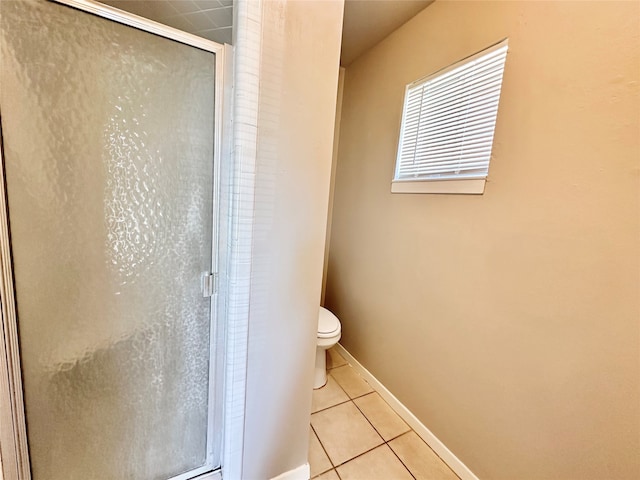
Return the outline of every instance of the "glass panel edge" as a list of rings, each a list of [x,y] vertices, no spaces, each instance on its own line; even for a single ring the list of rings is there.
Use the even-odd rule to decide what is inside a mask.
[[[93,14],[154,34],[213,53],[221,53],[223,45],[189,33],[110,6],[93,0],[48,0]]]

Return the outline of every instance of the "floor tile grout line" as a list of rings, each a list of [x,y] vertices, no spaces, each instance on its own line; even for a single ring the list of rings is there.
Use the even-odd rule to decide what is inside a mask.
[[[395,456],[414,479],[416,478],[411,471],[398,456],[391,446],[390,447],[389,442],[409,433],[414,430],[410,430],[409,432],[405,432],[402,434],[386,442],[380,435],[380,439],[384,442],[371,448],[343,462],[338,464],[334,464],[332,459],[327,455],[329,459],[331,464],[334,465],[333,468],[340,479],[339,473],[337,469],[354,460],[369,453],[378,448],[386,445],[392,452]],[[316,435],[322,446],[324,450],[324,447],[316,433]],[[380,434],[376,430],[376,433]]]
[[[355,407],[361,414],[378,435],[382,443],[343,462],[339,464],[335,464],[329,455],[324,446],[320,437],[315,430],[311,424],[312,429],[329,460],[334,469],[345,464],[354,459],[386,443],[386,442],[382,436],[375,428],[370,421],[353,400],[351,399],[347,401],[328,408],[322,411],[325,411],[340,405],[344,405],[346,403],[352,403]]]
[[[337,468],[349,462],[354,459],[359,457],[385,444],[386,443],[377,431],[376,432],[379,436],[383,443],[379,444],[372,448],[365,451],[338,464],[334,464],[333,460],[331,458],[325,448],[319,435],[315,431],[312,426],[311,426],[318,439],[330,462],[333,466],[337,474]],[[360,411],[357,406],[353,400],[348,401],[354,404],[355,408]],[[361,413],[369,423],[370,423],[364,414]],[[348,402],[343,402],[341,405]]]
[[[407,425],[407,430],[401,432],[388,440],[386,441],[389,442],[398,438],[403,435],[412,432],[416,432]]]
[[[378,394],[378,392],[374,390],[352,398],[341,386],[336,378],[332,376],[335,382],[349,398],[349,400],[342,402],[315,412],[313,414],[328,410],[332,408],[349,402],[353,403],[356,408],[361,414],[377,434],[383,443],[380,444],[345,461],[335,466],[333,461],[328,454],[319,436],[311,424],[311,427],[325,453],[337,475],[340,480],[341,478],[338,472],[337,468],[384,445],[386,445],[409,473],[414,480],[416,478],[410,470],[398,456],[389,443],[391,441],[414,430],[411,428],[407,431],[400,434],[392,438],[387,441],[373,424],[372,422],[354,400],[369,395]],[[365,379],[361,379],[371,388],[372,388]],[[347,362],[344,366],[353,367]],[[319,474],[320,475],[329,471],[328,470]]]
[[[369,392],[356,396],[352,397],[351,400],[353,400],[361,398],[364,396],[365,396],[371,393],[374,393],[374,391],[370,392]]]
[[[337,365],[332,365],[331,367],[327,367],[327,371],[330,371],[336,368],[343,367],[341,366],[350,365],[347,363],[343,363],[345,364]]]
[[[338,380],[333,377],[336,382],[341,388],[349,398],[350,400],[354,400],[373,393],[378,393],[373,390],[351,397],[352,396],[348,393],[346,391],[339,383]],[[371,388],[369,384],[367,382],[367,386]]]
[[[347,363],[343,363],[345,364],[332,366],[327,368],[327,371],[330,371],[336,368],[337,368],[347,365],[351,365]]]
[[[311,480],[317,479],[321,476],[332,471],[334,471],[338,477],[339,480],[341,480],[339,475],[335,467],[334,467],[330,469],[311,477]]]
[[[461,480],[457,473],[450,467],[448,463],[443,460],[438,453],[435,452],[432,447],[428,444],[415,432],[418,437],[431,451],[454,475],[458,480]]]
[[[314,415],[318,413],[323,412],[330,409],[348,402],[353,400],[349,398],[349,399],[340,402],[335,404],[321,409],[313,412],[312,411],[311,415]]]
[[[438,460],[450,470],[458,480],[461,480],[457,473],[449,466],[447,462],[446,462],[432,449],[430,445],[425,442],[412,428],[410,430],[399,435],[393,439],[389,440],[389,442],[408,434],[413,432],[417,436],[419,441],[423,443],[427,446],[434,456],[438,458]],[[393,450],[391,446],[389,447]]]
[[[392,440],[404,434],[408,433],[412,431],[411,428],[409,431],[399,435],[389,440],[386,440],[374,425],[372,421],[368,418],[366,414],[358,405],[354,400],[354,404],[376,432],[380,437],[383,441],[386,446],[390,449],[393,454],[400,462],[409,473],[414,480],[417,479],[416,478],[408,467],[399,457],[389,443]]]
[[[367,421],[382,440],[386,443],[386,440],[378,430],[373,424],[373,423],[367,416],[364,412],[358,405],[355,401],[353,403]]]
[[[344,390],[335,378],[329,372],[327,376],[332,376],[331,377],[335,383],[346,396],[347,396],[348,400],[332,405],[314,412],[312,412],[312,415],[321,411],[323,411],[346,402],[350,400],[352,400],[345,390]],[[319,389],[318,390],[325,387],[326,383]]]
[[[416,433],[415,432],[414,430],[410,428],[410,429],[397,435],[390,439],[385,442],[389,443],[399,438],[412,432]]]
[[[327,368],[327,370],[331,370],[338,367],[346,365],[350,365],[346,359],[344,359],[344,357],[337,352],[335,352],[342,360],[344,363],[340,365],[333,365]],[[328,349],[326,352],[327,357],[328,356],[330,356],[329,351]]]
[[[352,397],[348,394],[335,378],[336,377],[332,377],[336,384],[348,398],[347,400],[343,401],[318,410],[311,413],[311,415],[327,410],[334,407],[365,396],[371,394],[378,393],[374,390],[370,391],[360,395]],[[324,388],[324,386],[323,386],[319,388]]]
[[[352,398],[340,384],[336,378],[332,375],[331,376],[331,372],[329,372],[329,374],[336,384],[345,394],[350,400]]]
[[[401,437],[415,432],[412,428],[388,440],[385,440],[368,418],[353,400],[348,400],[353,403],[360,412],[379,436],[383,442],[347,460],[338,464],[334,464],[333,460],[329,456],[320,438],[312,427],[316,436],[332,466],[339,478],[341,478],[337,470],[340,467],[384,445],[387,445],[394,455],[415,480],[416,478],[409,468],[398,455],[389,443]],[[437,458],[451,470],[449,466],[439,457]],[[459,478],[455,472],[453,472],[456,477]],[[341,405],[349,402],[342,402]],[[320,474],[330,471],[330,469]]]
[[[387,446],[395,456],[398,460],[411,476],[414,480],[417,478],[416,477],[410,469],[409,469],[398,455],[391,445],[387,442]]]
[[[376,432],[382,437],[382,436],[373,425],[373,424],[364,413],[358,406],[354,401],[356,398],[360,398],[367,395],[376,393],[380,395],[378,391],[374,388],[372,391],[351,399],[357,407],[369,422]],[[446,465],[448,469],[452,471],[457,478],[460,479],[456,472],[454,472],[452,468],[432,449],[430,445],[426,444],[426,443],[418,434],[418,436],[427,446],[433,453],[433,454],[437,456],[440,461]],[[403,419],[403,421],[407,427],[410,427],[408,431],[404,432],[388,441],[383,439],[387,445],[390,441],[394,440],[399,437],[408,433],[413,432],[417,434],[413,428],[411,428]],[[398,415],[398,413],[380,396],[381,398],[387,406],[393,410],[396,415]],[[360,378],[372,388],[364,378],[363,378],[356,372]],[[353,369],[352,365],[348,362],[345,364],[349,366]],[[340,386],[335,376],[334,379],[339,386]],[[389,444],[389,449],[390,447],[393,452],[393,449]],[[404,467],[408,469],[406,466]],[[394,453],[395,455],[395,450]]]
[[[385,440],[364,413],[357,405],[354,400],[377,392],[374,390],[352,398],[344,389],[340,384],[336,378],[332,376],[336,384],[349,398],[349,400],[345,401],[312,413],[312,415],[342,405],[346,403],[351,402],[371,426],[382,441],[382,443],[337,465],[335,465],[325,448],[320,437],[311,424],[311,427],[325,453],[339,478],[340,478],[337,468],[349,462],[354,459],[367,453],[387,443]],[[372,388],[357,372],[355,373],[371,388]],[[347,361],[344,365],[340,367],[347,366],[353,368]]]
[[[400,458],[389,443],[412,432],[417,434],[413,428],[412,428],[403,421],[409,430],[401,433],[386,441],[361,408],[357,404],[355,400],[371,394],[376,394],[380,395],[378,391],[374,389],[370,391],[357,396],[351,397],[339,383],[337,379],[332,376],[335,382],[340,388],[350,399],[312,413],[312,414],[319,413],[349,402],[352,402],[356,408],[364,417],[374,430],[379,436],[383,443],[367,450],[337,465],[333,461],[329,456],[322,442],[312,426],[311,427],[333,468],[321,473],[314,478],[330,471],[334,470],[339,479],[342,480],[337,469],[342,466],[384,445],[386,445],[409,473],[414,480],[415,476],[408,467]],[[445,466],[459,479],[458,475],[451,468],[447,463],[442,460],[425,441],[418,436]],[[345,366],[353,367],[347,361],[345,364],[327,369],[330,370]],[[384,403],[397,415],[396,411],[381,397]],[[370,388],[374,388],[356,372],[355,372]]]
[[[403,435],[412,431],[411,427],[398,416],[403,423],[409,429],[401,433],[388,440],[384,438],[381,432],[377,429],[373,423],[368,417],[364,411],[360,408],[358,404],[354,401],[355,405],[362,414],[367,420],[377,433],[378,433],[385,443],[387,443]],[[388,406],[394,414],[398,414],[380,397],[384,404]],[[370,394],[378,394],[379,397],[380,395],[375,391]],[[367,395],[362,396],[357,398],[361,398]]]
[[[335,466],[337,472],[337,468],[341,467],[355,459],[360,457],[380,447],[384,446],[387,443],[383,441],[383,443],[377,445],[341,463]]]
[[[347,362],[343,365],[336,367],[332,369],[339,368],[347,366],[351,368],[358,378],[359,378],[372,390],[362,394],[352,397],[340,384],[338,380],[335,376],[331,375],[334,380],[338,384],[351,400],[373,393],[377,393],[375,389],[357,372],[351,364]]]
[[[320,477],[319,476],[331,471],[335,469],[336,468],[332,466],[332,467],[326,470],[322,471],[318,473],[312,477],[311,476],[312,480],[314,478]]]
[[[389,448],[393,453],[404,468],[406,468],[410,475],[415,479],[416,477],[408,466],[404,463],[400,457],[389,443],[396,439],[396,438],[400,438],[403,435],[413,432],[413,428],[407,432],[405,432],[393,438],[387,442],[385,442]]]
[[[320,439],[320,437],[317,433],[313,427],[313,425],[310,425],[311,428],[318,441],[319,442],[322,449],[330,463],[333,469],[335,469],[335,466],[327,451],[322,442]],[[332,469],[327,470],[328,471]],[[321,472],[324,473],[326,472]]]

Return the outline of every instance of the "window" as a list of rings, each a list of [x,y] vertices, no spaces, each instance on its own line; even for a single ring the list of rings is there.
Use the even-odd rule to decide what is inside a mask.
[[[392,185],[392,193],[467,193],[482,194],[488,172],[503,74],[507,51],[507,39],[493,46],[429,76],[408,85],[406,89],[395,173]]]

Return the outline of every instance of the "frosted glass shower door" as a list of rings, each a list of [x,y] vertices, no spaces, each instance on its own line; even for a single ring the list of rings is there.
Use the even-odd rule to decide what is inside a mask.
[[[185,478],[215,469],[212,384],[212,298],[202,296],[202,274],[212,269],[215,54],[59,4],[41,0],[1,1],[1,122],[29,450],[33,480],[160,480]]]

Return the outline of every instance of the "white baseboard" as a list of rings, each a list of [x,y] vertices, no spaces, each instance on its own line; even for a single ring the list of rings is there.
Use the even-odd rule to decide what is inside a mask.
[[[429,446],[462,480],[479,480],[477,476],[459,459],[406,407],[379,381],[361,364],[339,343],[334,347],[369,384],[389,405]]]
[[[290,470],[270,479],[272,480],[310,480],[310,466],[308,462],[296,468],[291,470]]]

